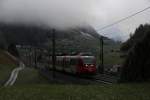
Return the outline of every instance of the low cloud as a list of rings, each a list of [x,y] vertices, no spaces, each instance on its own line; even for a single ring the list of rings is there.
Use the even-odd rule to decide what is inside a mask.
[[[95,1],[93,0],[1,0],[0,3],[0,20],[1,22],[14,23],[34,24],[38,25],[38,24],[52,27],[63,28],[67,28],[77,26],[81,26],[87,24],[88,24],[94,21],[94,16],[93,12],[96,2],[96,0]]]
[[[120,19],[130,15],[149,6],[150,5],[150,1],[148,0],[0,0],[0,20],[1,22],[14,23],[18,24],[16,23],[32,24],[58,28],[62,29],[75,27],[77,26],[92,25],[100,34],[103,33],[109,33],[111,34],[106,36],[110,37],[109,36],[114,38],[114,36],[121,37],[121,39],[126,38],[127,40],[128,34],[135,32],[134,31],[140,24],[149,23],[150,18],[150,14],[149,12],[150,10],[144,12],[132,18],[114,26],[115,30],[119,30],[118,32],[114,33],[108,30],[114,30],[113,27],[101,31],[97,30],[102,27],[112,23]]]

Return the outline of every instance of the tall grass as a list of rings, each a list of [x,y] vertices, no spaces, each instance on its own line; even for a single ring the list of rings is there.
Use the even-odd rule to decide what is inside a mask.
[[[142,83],[140,84],[123,84],[105,85],[82,85],[39,85],[17,86],[5,88],[2,88],[0,92],[0,100],[150,100],[150,84],[148,83]]]

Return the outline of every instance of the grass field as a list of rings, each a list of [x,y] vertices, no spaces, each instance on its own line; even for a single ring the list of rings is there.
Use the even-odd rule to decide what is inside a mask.
[[[12,70],[17,66],[13,65],[8,65],[0,64],[0,86],[4,84],[9,78]]]
[[[108,52],[104,54],[104,64],[108,65],[112,65],[121,64],[123,63],[123,59],[121,58],[120,57],[120,53],[118,52]]]
[[[17,63],[13,61],[9,56],[4,53],[4,51],[0,50],[0,86],[4,84],[4,81],[5,83],[8,79],[10,75],[12,70],[16,67],[18,66],[14,63]]]
[[[33,84],[43,84],[48,83],[48,80],[44,78],[46,77],[42,77],[39,73],[38,70],[37,70],[33,68],[25,68],[25,69],[19,72],[19,75],[15,83],[16,85],[20,85],[27,84],[25,85],[30,84],[30,85]]]
[[[104,55],[103,53],[104,57],[104,64],[107,65],[111,65],[122,64],[124,60],[124,59],[119,56],[121,56],[121,52],[119,52],[120,48],[120,47],[119,43],[118,45],[104,45]],[[100,59],[99,58],[100,54],[97,54],[96,59],[97,57],[97,63],[99,64],[100,63]]]
[[[0,100],[150,100],[150,84],[148,83],[142,83],[140,84],[123,84],[105,85],[84,85],[86,86],[78,85],[40,85],[16,86],[5,88],[1,88],[0,93]]]
[[[16,63],[16,61],[15,61],[4,52],[4,51],[0,49],[0,64],[15,65]]]

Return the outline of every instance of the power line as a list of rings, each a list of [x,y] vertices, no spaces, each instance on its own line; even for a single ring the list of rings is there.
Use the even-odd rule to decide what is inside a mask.
[[[129,36],[131,34],[120,34],[120,36]],[[102,33],[102,35],[106,36],[110,34],[111,33]]]
[[[131,15],[121,19],[113,23],[103,27],[99,29],[96,30],[101,31],[107,28],[119,23],[126,20],[139,14],[149,9],[150,9],[150,6],[146,8],[135,13]]]

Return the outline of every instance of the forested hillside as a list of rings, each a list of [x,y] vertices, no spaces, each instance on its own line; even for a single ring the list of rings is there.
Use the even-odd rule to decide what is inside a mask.
[[[150,25],[148,24],[144,24],[146,25],[141,25],[136,29],[134,34],[132,35],[131,36],[125,43],[124,42],[121,48],[122,51],[129,51],[137,42],[141,41],[146,34],[148,30],[149,32],[150,28]]]
[[[128,51],[128,54],[125,62],[123,68],[123,72],[121,76],[122,80],[125,81],[146,81],[150,80],[150,25],[148,24],[144,24],[146,25],[140,25],[139,28],[137,28],[133,36],[125,43],[124,44],[122,48],[122,50]]]

